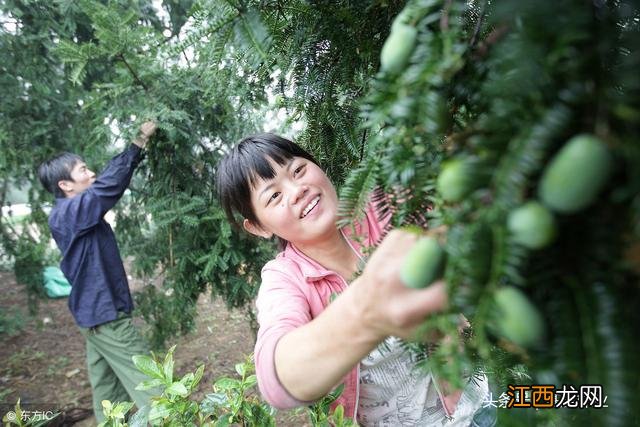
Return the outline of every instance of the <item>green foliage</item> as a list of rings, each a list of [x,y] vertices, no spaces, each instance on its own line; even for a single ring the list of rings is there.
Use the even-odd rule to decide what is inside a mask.
[[[39,206],[52,200],[36,181],[35,168],[39,162],[62,150],[79,152],[91,163],[101,164],[126,141],[132,138],[141,119],[154,118],[161,127],[149,148],[147,158],[135,176],[128,196],[117,205],[116,231],[123,255],[134,255],[137,273],[163,278],[160,288],[147,288],[138,298],[142,315],[152,325],[151,338],[157,348],[171,335],[191,330],[197,298],[203,291],[222,296],[230,307],[243,306],[256,294],[259,270],[273,252],[272,245],[252,241],[229,227],[214,195],[215,166],[226,146],[258,128],[258,110],[266,101],[264,80],[254,80],[251,63],[238,59],[229,45],[219,58],[198,37],[190,47],[192,58],[176,56],[176,48],[180,46],[181,28],[189,17],[178,15],[189,10],[203,22],[208,19],[203,5],[187,1],[164,3],[173,24],[168,37],[150,1],[128,2],[102,2],[86,0],[79,2],[3,2],[3,12],[20,25],[15,32],[1,31],[2,40],[13,54],[4,63],[11,72],[3,76],[2,86],[13,101],[2,105],[0,135],[12,135],[12,139],[0,138],[7,155],[0,166],[6,184],[25,179],[32,183],[31,206]],[[3,250],[13,257],[18,280],[35,290],[38,284],[33,280],[49,256],[45,215],[36,222],[41,232],[26,241],[19,230],[1,220]],[[237,27],[253,28],[231,9]],[[35,109],[42,119],[34,124],[24,117],[36,117]],[[24,163],[25,157],[35,160],[33,164]],[[262,39],[253,34],[254,43]]]
[[[357,423],[353,420],[344,416],[344,408],[342,405],[338,405],[334,410],[331,410],[331,406],[343,392],[344,388],[344,384],[343,383],[326,396],[321,399],[306,409],[313,427],[327,427],[331,426],[340,427],[346,427],[357,426]]]
[[[638,401],[633,390],[635,368],[630,360],[638,349],[626,326],[638,323],[638,314],[625,309],[622,300],[638,302],[637,272],[625,258],[625,246],[637,240],[637,182],[634,172],[640,164],[635,154],[639,120],[619,113],[618,104],[626,111],[638,111],[638,84],[631,82],[630,62],[638,63],[636,52],[640,45],[637,2],[586,5],[580,2],[502,2],[452,2],[415,0],[406,7],[418,31],[418,41],[407,66],[399,75],[378,72],[361,109],[365,129],[371,132],[367,156],[342,189],[344,212],[352,217],[359,211],[372,187],[383,187],[395,203],[394,224],[424,224],[425,203],[429,226],[447,226],[447,264],[445,275],[452,301],[451,313],[463,312],[472,324],[472,335],[438,347],[425,365],[453,383],[478,366],[493,374],[500,385],[519,380],[508,369],[524,363],[533,383],[570,384],[602,384],[609,397],[607,410],[557,411],[539,416],[529,414],[530,421],[572,423],[627,424],[636,418]],[[527,201],[535,201],[542,171],[568,139],[587,132],[602,140],[615,159],[612,177],[602,185],[603,191],[587,209],[571,215],[558,215],[558,238],[545,250],[528,250],[507,229],[507,214]],[[495,295],[508,284],[520,289],[543,314],[545,340],[529,350],[491,331],[497,313]],[[446,197],[445,191],[433,191],[448,161],[473,161],[473,188],[465,186],[464,197]],[[424,327],[457,337],[457,317],[450,314],[425,321]],[[611,375],[620,379],[612,385]]]
[[[133,402],[120,402],[113,405],[109,400],[103,400],[102,403],[105,420],[98,425],[98,427],[123,427],[127,426],[127,422],[125,420],[126,416],[133,406]],[[129,424],[133,426],[133,423]]]
[[[306,129],[296,138],[315,155],[335,183],[341,184],[350,170],[363,158],[367,134],[358,128],[358,103],[379,63],[379,54],[393,17],[402,7],[403,1],[375,2],[371,1],[257,2],[250,3],[258,6],[269,31],[273,42],[268,57],[272,63],[266,64],[265,70],[277,69],[276,86],[291,119],[305,119]]]
[[[45,295],[44,291],[42,274],[45,266],[53,261],[56,257],[50,250],[47,242],[38,238],[44,233],[48,233],[46,226],[46,217],[42,209],[34,205],[30,214],[18,221],[12,221],[10,216],[8,221],[4,218],[0,218],[0,233],[4,246],[3,251],[11,261],[17,282],[24,284],[26,288],[27,304],[30,313],[34,313],[37,308],[39,298]]]
[[[151,357],[142,355],[134,356],[133,361],[137,368],[151,379],[140,383],[136,388],[140,390],[161,389],[163,393],[152,400],[147,416],[150,425],[172,426],[191,425],[197,423],[201,426],[207,416],[201,414],[197,402],[190,400],[189,396],[195,391],[204,373],[204,365],[199,366],[194,373],[190,372],[186,374],[180,379],[174,378],[174,365],[173,352],[176,346],[173,346],[162,360],[155,356]],[[138,410],[144,415],[146,410]],[[145,421],[142,425],[146,425]]]
[[[85,40],[88,35],[88,27],[76,9],[62,3],[48,3],[40,7],[32,2],[7,1],[0,4],[3,16],[3,24],[0,28],[1,63],[0,84],[4,98],[0,110],[0,148],[3,154],[0,158],[0,205],[5,206],[10,186],[19,184],[22,188],[29,187],[28,196],[33,213],[17,224],[3,216],[0,220],[0,243],[4,254],[10,259],[19,281],[25,285],[29,293],[30,308],[34,308],[42,286],[40,275],[42,266],[51,261],[53,255],[47,251],[48,242],[40,237],[49,235],[46,225],[46,215],[41,211],[46,199],[35,176],[35,166],[30,159],[42,159],[72,146],[71,141],[82,141],[82,145],[86,146],[86,133],[77,125],[86,118],[78,106],[78,100],[83,98],[80,89],[70,87],[52,50],[62,35]]]
[[[117,232],[123,252],[134,257],[137,272],[163,279],[160,288],[148,287],[139,297],[140,313],[155,326],[154,339],[157,346],[170,334],[186,332],[193,325],[195,302],[202,291],[222,296],[230,306],[242,306],[255,295],[260,268],[274,248],[242,236],[227,225],[213,194],[214,167],[227,146],[244,134],[258,131],[274,94],[279,112],[287,115],[286,130],[300,121],[306,128],[296,137],[317,157],[340,188],[342,225],[358,216],[376,188],[376,199],[386,193],[394,225],[445,226],[447,262],[444,276],[450,290],[451,312],[425,322],[425,328],[438,330],[456,338],[435,350],[426,366],[455,385],[463,373],[481,367],[492,373],[499,386],[526,379],[515,374],[526,370],[532,383],[603,384],[609,407],[606,411],[511,412],[500,419],[505,425],[526,422],[626,425],[638,418],[637,371],[632,361],[639,348],[631,326],[638,324],[637,264],[627,253],[637,247],[640,234],[640,82],[636,76],[640,65],[640,8],[636,1],[595,2],[414,0],[410,1],[247,1],[199,0],[162,3],[170,18],[161,22],[148,2],[82,2],[3,2],[6,18],[21,23],[17,31],[0,30],[2,63],[0,82],[6,100],[0,107],[0,174],[5,183],[31,181],[30,201],[39,207],[46,201],[25,158],[40,160],[63,148],[83,152],[90,162],[103,161],[115,151],[114,143],[132,137],[140,118],[155,118],[161,128],[117,213]],[[586,133],[601,139],[612,156],[612,173],[592,205],[571,215],[556,215],[557,237],[548,247],[532,250],[519,244],[507,227],[509,212],[536,198],[543,170],[571,137]],[[546,321],[544,343],[528,350],[493,333],[490,326],[495,316],[495,293],[504,286],[515,286],[538,308]],[[395,18],[403,9],[402,23],[417,30],[416,43],[403,70],[379,71],[380,52]],[[3,219],[0,223],[3,249],[24,269],[46,257],[36,238],[17,246],[19,232]],[[447,162],[465,160],[474,176],[463,197],[446,198],[437,188],[438,177]],[[460,311],[472,322],[472,334],[459,338],[456,325]],[[33,217],[35,227],[44,227],[43,220]]]
[[[140,390],[155,389],[161,390],[161,394],[151,398],[151,407],[140,409],[125,421],[128,413],[133,406],[132,402],[123,402],[113,403],[106,400],[102,402],[104,410],[105,420],[99,427],[124,427],[145,426],[149,424],[153,426],[183,426],[188,425],[218,427],[233,425],[250,426],[275,426],[276,409],[261,400],[256,394],[257,379],[252,355],[246,357],[244,361],[235,365],[236,377],[223,377],[216,379],[213,385],[213,393],[209,393],[199,402],[193,399],[192,395],[203,377],[204,365],[178,379],[174,377],[174,345],[163,358],[139,355],[134,357],[134,363],[139,370],[150,378],[137,386]],[[331,405],[340,395],[344,389],[343,385],[307,409],[313,427],[350,427],[358,425],[344,415],[344,408],[340,405],[331,411]]]
[[[223,377],[216,380],[213,386],[213,393],[208,394],[200,403],[190,397],[197,387],[204,373],[204,365],[199,366],[194,373],[189,372],[179,379],[174,378],[174,362],[173,357],[174,345],[162,360],[155,356],[134,356],[134,363],[138,369],[152,379],[142,382],[137,388],[143,390],[159,388],[163,390],[161,395],[153,398],[148,415],[145,410],[138,410],[135,422],[145,426],[147,422],[155,426],[181,426],[185,425],[214,426],[239,425],[255,426],[274,426],[275,409],[258,399],[255,394],[257,381],[254,371],[253,359],[250,355],[244,362],[235,365],[235,369],[240,378]],[[119,414],[127,412],[130,407],[125,406],[119,411],[112,410],[109,415],[105,409],[105,415],[115,427]],[[129,421],[129,426],[134,426],[133,421]]]
[[[223,426],[236,424],[245,425],[275,426],[274,417],[276,410],[254,395],[257,382],[252,356],[248,356],[244,362],[235,365],[235,369],[240,379],[226,377],[220,378],[213,385],[214,393],[207,394],[201,405],[202,410],[214,414],[216,421],[215,426]]]
[[[199,294],[206,291],[222,296],[230,307],[245,305],[256,294],[259,269],[273,253],[273,248],[230,229],[216,202],[213,183],[216,164],[226,146],[259,129],[269,93],[278,93],[289,118],[306,122],[306,130],[297,138],[315,154],[338,184],[363,155],[367,134],[358,130],[357,101],[378,64],[379,51],[392,18],[402,3],[372,4],[292,2],[283,7],[276,3],[255,2],[237,3],[215,0],[163,2],[163,8],[170,13],[170,22],[160,22],[149,1],[125,2],[84,0],[80,2],[8,2],[3,5],[5,14],[19,24],[15,31],[2,31],[3,41],[15,54],[4,63],[10,71],[2,83],[14,101],[3,106],[1,135],[17,135],[17,139],[1,138],[8,154],[2,176],[25,179],[32,183],[31,203],[48,203],[51,199],[42,190],[33,173],[38,162],[61,150],[79,151],[90,164],[102,164],[123,140],[131,139],[141,118],[157,119],[160,129],[131,185],[131,193],[117,205],[117,233],[123,255],[133,255],[137,273],[162,278],[160,288],[146,288],[138,298],[141,315],[152,324],[152,341],[157,348],[168,336],[189,331],[193,324],[195,303]],[[32,241],[19,248],[34,266],[44,264]],[[15,118],[34,116],[42,117],[37,127]],[[18,233],[3,236],[4,249],[11,247]],[[35,164],[24,164],[26,149]],[[336,16],[341,24],[330,23]]]

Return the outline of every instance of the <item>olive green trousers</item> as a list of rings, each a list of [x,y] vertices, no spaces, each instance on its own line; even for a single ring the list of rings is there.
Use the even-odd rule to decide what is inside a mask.
[[[109,400],[113,403],[126,401],[135,403],[139,409],[146,406],[145,411],[149,410],[150,397],[160,394],[160,390],[136,390],[136,385],[150,379],[137,369],[132,360],[132,356],[140,354],[149,355],[149,350],[147,344],[134,326],[130,315],[120,313],[117,320],[91,328],[79,328],[86,340],[86,351],[89,377],[92,389],[93,407],[95,416],[98,424],[105,419],[101,401]]]

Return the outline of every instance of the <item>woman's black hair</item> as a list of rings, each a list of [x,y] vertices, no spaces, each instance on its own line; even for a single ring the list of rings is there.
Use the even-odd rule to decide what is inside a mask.
[[[216,185],[218,197],[228,219],[235,227],[241,227],[241,222],[236,218],[235,213],[259,226],[260,224],[251,204],[251,189],[256,183],[258,179],[272,179],[277,175],[270,163],[269,159],[283,166],[294,157],[304,158],[318,165],[313,156],[292,141],[271,133],[263,133],[246,137],[230,150],[218,163],[216,175]]]
[[[81,157],[75,154],[67,152],[63,152],[55,157],[40,164],[38,171],[39,178],[43,186],[50,192],[54,194],[56,198],[63,198],[65,195],[61,188],[58,186],[58,182],[62,180],[72,181],[71,172],[74,166],[79,162],[84,161]]]

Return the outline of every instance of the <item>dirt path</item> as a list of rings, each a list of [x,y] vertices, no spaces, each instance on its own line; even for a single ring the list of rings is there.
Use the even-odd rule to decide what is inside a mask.
[[[91,392],[85,360],[84,341],[67,307],[67,299],[45,300],[40,303],[37,316],[30,319],[27,315],[26,299],[23,286],[16,284],[14,275],[0,272],[0,310],[5,315],[14,316],[17,310],[24,318],[22,329],[12,336],[0,335],[0,418],[12,408],[19,397],[24,408],[31,411],[62,410],[68,411],[74,408],[92,409]],[[199,399],[211,391],[213,382],[221,376],[235,376],[234,366],[253,350],[253,335],[242,311],[228,311],[223,302],[202,295],[198,303],[198,316],[195,333],[173,340],[169,345],[178,344],[175,355],[177,375],[195,370],[200,364],[205,363],[205,373],[195,397]],[[280,411],[277,416],[278,426],[298,426],[309,425],[306,415]],[[95,418],[91,417],[74,424],[81,427],[96,425]],[[140,284],[132,280],[131,287],[135,290]]]

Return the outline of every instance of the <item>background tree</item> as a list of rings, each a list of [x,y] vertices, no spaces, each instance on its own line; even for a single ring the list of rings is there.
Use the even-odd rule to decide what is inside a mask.
[[[136,132],[138,118],[155,118],[161,125],[161,131],[148,155],[149,159],[117,211],[118,235],[124,253],[135,255],[137,270],[150,276],[162,272],[163,290],[147,287],[139,296],[141,314],[153,327],[153,342],[158,346],[169,336],[189,329],[192,324],[197,296],[211,284],[214,293],[223,295],[230,306],[242,305],[255,294],[257,272],[263,263],[261,253],[269,251],[231,230],[214,200],[212,174],[224,141],[233,141],[257,127],[255,108],[265,101],[264,85],[237,77],[244,65],[234,62],[226,68],[215,68],[197,51],[200,67],[192,70],[188,56],[171,44],[181,27],[166,29],[149,3],[114,2],[107,5],[97,2],[79,2],[19,2],[3,4],[5,15],[16,24],[14,30],[1,34],[12,49],[2,49],[7,56],[7,93],[17,92],[11,103],[3,104],[4,145],[8,154],[3,171],[4,181],[29,180],[32,184],[31,202],[33,211],[27,222],[41,227],[27,241],[22,230],[4,221],[3,248],[13,259],[17,278],[32,289],[39,289],[42,265],[56,255],[45,252],[48,244],[45,214],[40,207],[51,199],[36,182],[35,171],[38,162],[64,149],[82,153],[90,163],[102,163]],[[171,23],[182,26],[188,17],[176,14],[180,7],[171,2]]]

